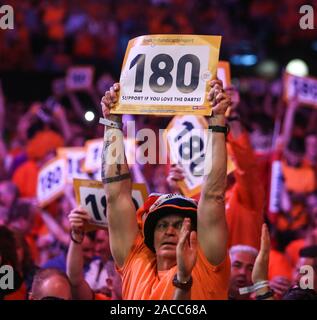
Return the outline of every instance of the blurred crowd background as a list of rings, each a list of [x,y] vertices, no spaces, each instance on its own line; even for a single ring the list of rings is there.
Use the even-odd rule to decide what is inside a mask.
[[[317,76],[317,24],[314,30],[302,30],[299,26],[299,7],[304,4],[310,4],[315,7],[315,22],[317,13],[317,1],[285,0],[278,1],[240,0],[207,1],[181,0],[137,0],[133,1],[91,0],[72,0],[30,1],[7,0],[0,1],[0,5],[9,3],[14,9],[14,30],[0,30],[0,226],[4,225],[13,230],[16,244],[17,264],[25,285],[18,298],[24,298],[31,286],[33,273],[40,267],[56,267],[64,271],[66,267],[65,257],[69,243],[69,224],[67,218],[73,204],[72,186],[43,212],[33,204],[36,193],[36,179],[39,168],[54,155],[56,148],[63,146],[83,146],[88,139],[101,138],[104,130],[97,122],[101,113],[99,100],[111,84],[119,79],[121,64],[128,41],[134,37],[147,34],[194,34],[223,35],[220,59],[229,61],[231,65],[232,82],[241,96],[237,109],[241,122],[247,132],[258,163],[265,189],[266,203],[264,213],[265,221],[269,224],[272,241],[272,279],[276,276],[292,281],[292,273],[298,261],[300,249],[308,245],[317,245],[317,109],[312,107],[300,105],[295,102],[287,104],[282,100],[283,74],[288,63],[293,59],[301,59],[307,64],[309,76]],[[168,170],[162,165],[143,165],[141,172],[150,192],[172,192],[167,180]],[[77,65],[91,66],[94,71],[93,82],[82,91],[69,90],[64,79],[68,69]],[[270,183],[272,163],[278,160],[283,162],[283,189],[278,195],[278,212],[269,212]],[[86,265],[103,255],[109,260],[109,246],[98,248],[98,235],[92,234],[86,246]],[[155,130],[165,128],[171,119],[158,117],[136,116],[138,128],[149,127]],[[109,288],[105,291],[104,285],[93,287],[109,296]],[[88,110],[96,115],[90,122],[85,115]],[[0,249],[4,244],[4,235],[0,240]]]

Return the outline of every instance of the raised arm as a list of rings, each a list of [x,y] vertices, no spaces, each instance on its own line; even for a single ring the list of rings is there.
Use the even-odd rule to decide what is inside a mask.
[[[197,257],[197,231],[191,231],[191,223],[190,218],[185,218],[182,227],[179,240],[176,251],[177,257],[177,280],[181,283],[190,283],[191,275],[193,269],[196,263]],[[173,300],[191,300],[191,286],[186,286],[184,287],[176,287],[173,296]]]
[[[71,227],[71,234],[72,240],[71,240],[67,255],[66,267],[66,271],[70,281],[72,289],[72,294],[75,300],[93,300],[93,292],[86,281],[85,281],[83,272],[84,264],[82,246],[84,236],[84,228],[85,222],[89,220],[90,218],[87,212],[86,212],[80,207],[72,210],[68,217]]]
[[[102,159],[102,179],[107,201],[107,215],[109,226],[110,245],[112,254],[116,263],[119,267],[123,266],[125,260],[128,255],[131,248],[137,235],[138,231],[135,206],[132,200],[132,183],[130,177],[129,169],[124,152],[124,147],[123,134],[121,129],[114,128],[110,126],[110,120],[116,124],[122,124],[122,116],[118,115],[110,114],[110,109],[117,100],[117,94],[119,90],[119,84],[117,83],[107,91],[102,99],[102,107],[103,115],[106,120],[104,139],[104,143]]]
[[[295,98],[287,106],[284,120],[282,130],[282,139],[284,147],[284,151],[286,149],[291,138],[294,122],[295,113],[298,106],[297,98]]]
[[[262,226],[261,240],[261,244],[260,251],[256,259],[252,272],[252,280],[254,284],[258,283],[262,281],[268,281],[269,256],[270,250],[270,237],[269,232],[267,227],[264,223]],[[263,287],[256,290],[256,295],[257,299],[264,300],[274,300],[273,293],[269,294],[270,290],[269,286],[267,285]]]
[[[227,228],[225,216],[225,207],[224,196],[226,184],[227,156],[225,138],[225,134],[221,132],[216,132],[212,129],[208,136],[208,142],[205,162],[205,166],[211,163],[211,168],[205,178],[202,188],[201,195],[198,206],[198,223],[197,227],[198,239],[199,244],[208,260],[211,264],[216,265],[222,262],[226,255],[227,247]],[[230,99],[223,91],[222,86],[222,82],[218,80],[211,80],[211,90],[208,97],[213,104],[213,114],[209,121],[210,126],[225,126],[225,113],[230,103]]]

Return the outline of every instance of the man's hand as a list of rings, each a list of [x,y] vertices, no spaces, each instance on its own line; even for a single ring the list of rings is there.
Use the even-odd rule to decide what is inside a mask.
[[[82,234],[85,230],[85,226],[87,222],[91,221],[91,219],[89,215],[86,210],[85,210],[80,206],[72,210],[68,216],[69,222],[70,222],[71,230],[74,230],[78,232],[82,232]]]
[[[207,96],[207,98],[211,103],[212,109],[212,113],[213,117],[221,116],[225,115],[226,112],[228,108],[231,104],[231,100],[229,95],[223,91],[223,85],[221,80],[211,80],[210,83],[211,88]]]
[[[268,280],[268,267],[269,263],[270,243],[270,238],[268,230],[266,224],[262,224],[261,242],[261,246],[260,251],[255,261],[254,267],[252,273],[252,279],[253,283],[255,283]]]
[[[179,165],[173,164],[175,165],[171,165],[167,179],[168,186],[170,187],[172,193],[181,193],[178,184],[178,182],[184,179],[185,177],[183,168]]]
[[[195,265],[197,258],[197,235],[196,231],[191,231],[191,222],[190,218],[185,218],[180,232],[180,236],[179,241],[177,245],[176,251],[177,259],[177,269],[178,267],[177,276],[178,280],[182,282],[187,282],[190,278],[192,270]]]
[[[104,117],[114,121],[120,121],[121,123],[122,116],[120,115],[110,114],[110,110],[114,107],[114,105],[118,100],[118,94],[120,89],[120,85],[119,83],[115,83],[112,87],[111,86],[108,92],[107,90],[101,100],[102,112]]]
[[[291,284],[290,280],[283,276],[276,276],[270,280],[270,287],[275,293],[276,294],[282,297],[291,286]]]

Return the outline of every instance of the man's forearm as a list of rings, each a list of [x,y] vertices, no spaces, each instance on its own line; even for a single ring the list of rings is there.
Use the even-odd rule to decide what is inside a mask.
[[[107,201],[110,201],[121,193],[124,192],[131,192],[131,183],[130,174],[125,155],[124,150],[124,139],[123,135],[122,130],[105,127],[104,142],[102,157],[102,182],[103,182],[107,198]]]
[[[211,169],[206,178],[202,191],[202,195],[209,198],[211,197],[219,201],[223,201],[226,185],[227,156],[226,148],[225,137],[224,133],[220,132],[214,132],[210,133],[211,145],[209,140],[208,146],[212,151],[211,165]],[[219,115],[215,117],[211,117],[209,123],[213,126],[225,126],[225,115]],[[208,161],[207,156],[205,161]]]
[[[173,300],[191,300],[191,289],[187,290],[182,289],[178,288],[175,288],[174,294],[173,296]]]
[[[83,255],[82,248],[81,244],[78,244],[72,241],[71,240],[67,256],[67,265],[66,263],[67,274],[69,278],[72,285],[77,287],[80,283],[80,282],[84,281],[83,272]]]
[[[69,278],[72,288],[72,295],[75,300],[89,300],[93,299],[93,292],[84,278],[83,269],[84,264],[82,248],[81,244],[78,244],[72,241],[71,241],[68,252],[67,257],[67,274]]]

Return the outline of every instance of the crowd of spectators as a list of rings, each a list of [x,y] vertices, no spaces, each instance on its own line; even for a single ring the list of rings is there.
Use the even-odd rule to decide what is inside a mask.
[[[36,191],[37,175],[41,166],[54,157],[58,146],[83,146],[87,140],[102,137],[102,127],[95,121],[90,123],[84,120],[83,114],[88,104],[95,105],[96,119],[101,114],[97,103],[118,74],[128,40],[138,35],[171,33],[194,34],[223,34],[222,51],[224,58],[240,50],[243,44],[263,57],[294,42],[313,39],[314,31],[304,33],[298,27],[298,17],[293,9],[308,1],[240,1],[236,0],[218,1],[139,0],[133,1],[71,1],[7,1],[15,8],[15,30],[0,30],[0,80],[2,72],[45,72],[55,76],[65,75],[68,67],[80,64],[90,65],[96,69],[96,76],[91,87],[81,92],[51,90],[50,94],[58,101],[52,111],[43,118],[43,110],[48,103],[47,95],[45,102],[41,101],[42,95],[32,101],[26,101],[6,94],[6,82],[2,80],[0,86],[0,263],[10,263],[17,272],[16,276],[22,284],[19,290],[6,296],[7,299],[26,299],[32,288],[33,278],[39,269],[48,269],[47,274],[42,272],[42,277],[58,277],[64,286],[82,286],[82,278],[67,265],[70,225],[67,218],[75,203],[72,186],[59,198],[43,210],[36,205]],[[280,299],[291,286],[303,258],[317,270],[317,109],[301,105],[295,100],[287,104],[282,100],[282,75],[273,80],[235,74],[236,86],[240,96],[237,106],[239,120],[246,131],[255,155],[264,193],[265,203],[262,214],[269,227],[272,245],[270,257],[269,276],[271,284]],[[82,245],[82,269],[86,282],[94,292],[94,299],[120,299],[120,284],[110,252],[107,232],[99,231],[87,234]],[[174,191],[167,178],[169,172],[165,165],[146,165],[135,169],[136,175],[141,172],[141,180],[146,183],[149,192],[167,193]],[[165,117],[136,116],[137,128],[149,127],[157,131],[167,126],[171,118]],[[273,195],[271,191],[272,167],[277,161],[280,165],[279,177],[282,182],[279,192]],[[54,273],[53,268],[69,274],[70,281],[61,274]],[[26,83],[27,90],[36,91],[31,83]],[[275,200],[274,211],[269,205]]]

